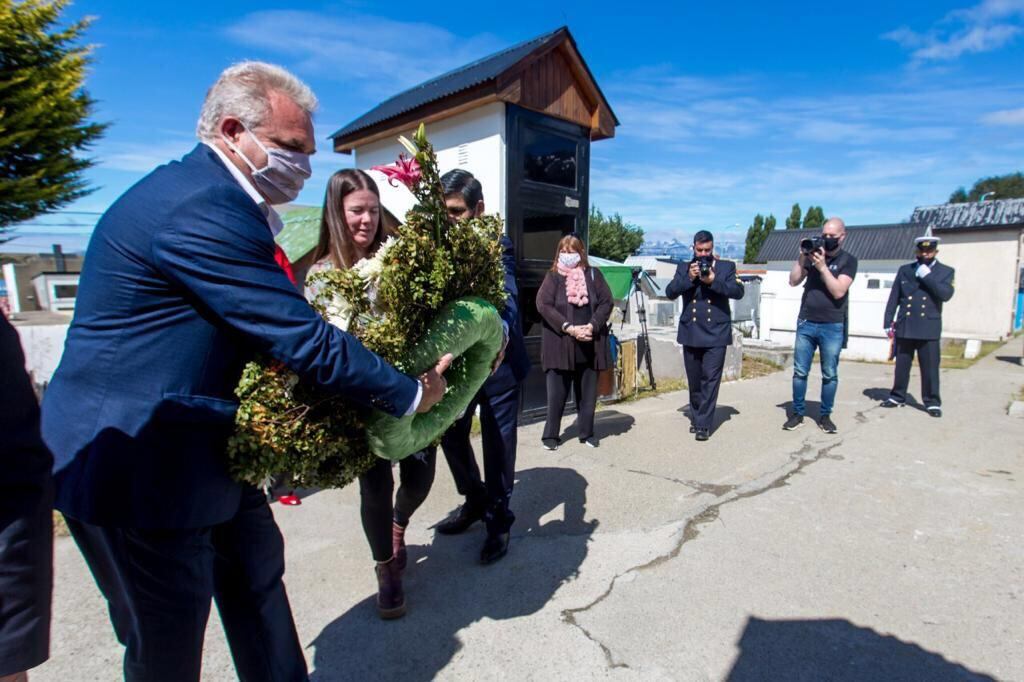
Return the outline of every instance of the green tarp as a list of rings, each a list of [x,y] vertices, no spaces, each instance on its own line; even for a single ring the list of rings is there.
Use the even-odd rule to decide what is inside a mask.
[[[593,256],[588,256],[589,263],[600,270],[608,284],[614,299],[619,300],[625,299],[629,294],[632,278],[632,267],[614,261]]]
[[[322,209],[318,207],[306,207],[291,210],[281,216],[284,227],[275,239],[290,261],[294,263],[316,247],[319,237]]]

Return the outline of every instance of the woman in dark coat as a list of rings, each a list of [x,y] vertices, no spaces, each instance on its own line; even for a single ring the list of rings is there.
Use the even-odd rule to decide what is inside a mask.
[[[594,414],[596,407],[598,372],[611,366],[607,324],[613,303],[611,292],[601,272],[589,266],[583,242],[571,234],[559,240],[554,262],[537,293],[536,306],[543,319],[541,357],[546,376],[547,400],[547,415],[542,441],[547,450],[556,450],[560,442],[561,421],[570,385],[576,397],[579,441],[592,447],[598,447],[593,435]]]

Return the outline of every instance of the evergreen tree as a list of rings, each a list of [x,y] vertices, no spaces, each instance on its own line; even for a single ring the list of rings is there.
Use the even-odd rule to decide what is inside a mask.
[[[824,212],[821,206],[810,206],[807,211],[804,217],[803,226],[804,229],[820,229],[826,220]]]
[[[91,192],[82,175],[95,162],[78,156],[99,138],[106,126],[88,121],[94,102],[82,88],[91,49],[76,42],[89,24],[89,19],[76,22],[65,28],[56,25],[69,0],[0,0],[0,228],[52,211]]]
[[[766,218],[760,214],[757,214],[747,232],[744,258],[744,262],[750,263],[757,262],[757,255],[769,233],[775,229],[777,222],[775,216],[771,214]]]
[[[794,203],[792,207],[790,215],[786,220],[785,224],[787,230],[799,229],[801,225],[801,208],[799,203]]]
[[[627,257],[636,253],[643,244],[643,229],[633,224],[625,222],[620,214],[616,213],[610,216],[606,216],[598,209],[592,206],[590,211],[588,232],[589,238],[588,254],[620,262],[624,261]]]
[[[976,182],[968,193],[962,187],[953,192],[949,199],[949,203],[961,203],[979,201],[984,194],[993,193],[990,199],[1024,198],[1024,173],[1018,172],[999,176],[994,176],[981,179]]]

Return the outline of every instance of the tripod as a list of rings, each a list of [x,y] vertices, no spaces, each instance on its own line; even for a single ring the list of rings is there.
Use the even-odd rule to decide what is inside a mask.
[[[630,289],[625,298],[627,303],[631,293],[634,298],[634,305],[640,327],[640,331],[637,338],[638,347],[637,352],[638,368],[642,362],[646,367],[650,383],[651,390],[656,390],[656,382],[653,372],[649,337],[646,312],[643,293],[640,286],[640,280],[643,275],[643,270],[635,266],[632,270],[632,278]],[[625,322],[620,323],[620,329]],[[658,288],[652,281],[652,285]]]

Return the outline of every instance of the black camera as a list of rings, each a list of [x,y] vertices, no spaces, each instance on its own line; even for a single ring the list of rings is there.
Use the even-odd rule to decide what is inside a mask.
[[[700,277],[706,277],[711,271],[714,258],[711,256],[698,256],[693,260],[697,263]]]
[[[820,250],[824,250],[824,238],[821,236],[814,236],[814,237],[802,239],[800,243],[800,248],[803,253],[810,254]]]

